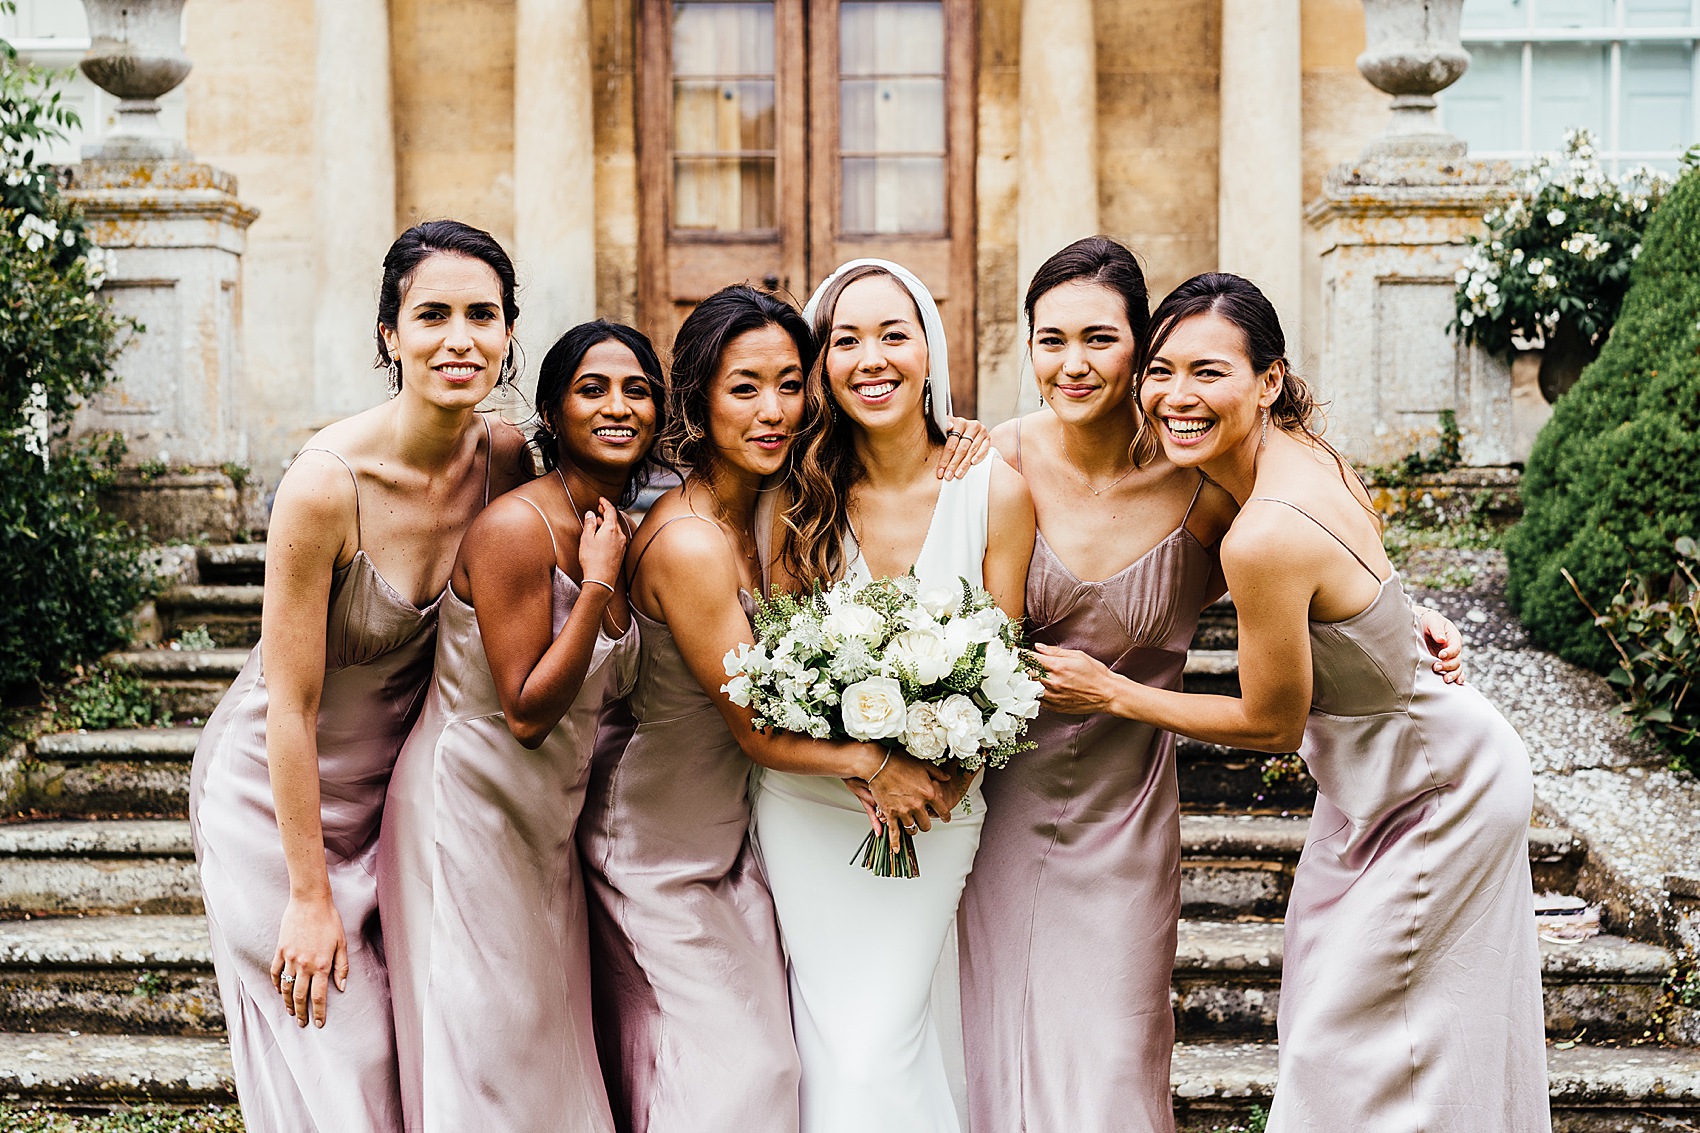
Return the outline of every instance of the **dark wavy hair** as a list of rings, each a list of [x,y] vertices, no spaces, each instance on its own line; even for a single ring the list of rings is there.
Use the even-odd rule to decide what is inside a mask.
[[[599,319],[574,326],[556,341],[541,361],[533,404],[537,407],[538,422],[529,440],[546,473],[553,470],[560,461],[561,440],[552,419],[590,348],[610,340],[629,348],[645,375],[656,409],[655,431],[648,451],[630,473],[616,506],[628,508],[647,485],[669,468],[660,451],[659,439],[668,424],[666,386],[660,361],[648,337],[630,326]]]
[[[459,221],[443,219],[419,223],[406,230],[392,243],[384,258],[375,332],[377,352],[374,368],[385,368],[392,360],[383,336],[384,330],[395,331],[403,298],[421,264],[433,256],[442,254],[457,255],[484,263],[494,271],[500,283],[505,325],[512,327],[519,316],[516,272],[512,260],[498,242],[487,232]],[[510,377],[518,373],[517,344],[511,344],[506,362]]]
[[[1030,341],[1034,329],[1036,304],[1044,294],[1071,281],[1096,285],[1110,289],[1122,298],[1135,349],[1133,359],[1136,380],[1148,348],[1152,324],[1147,283],[1138,260],[1130,249],[1116,240],[1101,235],[1080,239],[1049,257],[1034,274],[1025,295],[1024,308]],[[1128,452],[1136,469],[1158,457],[1162,447],[1135,396],[1131,399],[1138,428]]]
[[[713,483],[717,457],[709,437],[709,399],[725,348],[740,335],[769,326],[776,326],[794,341],[805,375],[813,368],[816,344],[802,315],[794,306],[773,294],[744,285],[727,286],[702,301],[686,318],[675,336],[667,395],[666,428],[660,433],[657,449],[674,468]],[[804,432],[825,411],[806,394]],[[788,464],[795,459],[796,440],[788,454]]]

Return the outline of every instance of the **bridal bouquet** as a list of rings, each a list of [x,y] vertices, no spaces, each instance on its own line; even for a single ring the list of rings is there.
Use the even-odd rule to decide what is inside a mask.
[[[910,575],[897,578],[841,582],[801,597],[782,594],[757,602],[755,645],[740,645],[723,659],[729,682],[721,687],[734,703],[754,710],[754,727],[788,730],[818,738],[883,742],[922,760],[972,771],[999,766],[1031,744],[1020,741],[1029,721],[1039,713],[1038,660],[1022,648],[1020,626],[1001,611],[987,592],[960,578],[955,586],[926,590]],[[903,830],[897,850],[880,831],[871,831],[857,853],[865,867],[881,876],[919,876],[912,836]]]

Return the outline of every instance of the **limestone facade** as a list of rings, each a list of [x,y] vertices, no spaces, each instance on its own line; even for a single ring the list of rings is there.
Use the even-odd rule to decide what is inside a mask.
[[[516,255],[522,283],[520,337],[533,366],[567,322],[592,313],[643,325],[637,303],[641,243],[639,163],[640,25],[648,0],[189,0],[184,37],[194,68],[182,89],[187,147],[197,160],[234,175],[241,200],[262,218],[249,229],[242,270],[239,423],[256,477],[267,486],[313,429],[384,396],[370,335],[382,248],[398,229],[423,218],[453,216],[489,229]],[[1324,235],[1302,215],[1334,165],[1353,158],[1388,119],[1387,101],[1354,70],[1365,37],[1359,0],[1025,0],[975,0],[970,75],[973,110],[973,286],[979,415],[994,422],[1017,410],[1023,370],[1020,282],[1045,255],[1074,235],[1097,229],[1126,241],[1144,258],[1154,300],[1197,271],[1236,268],[1266,284],[1286,317],[1301,373],[1317,369]],[[1270,34],[1257,34],[1234,13],[1254,9]],[[1246,159],[1254,142],[1278,168]],[[33,0],[37,7],[75,6],[78,0]]]

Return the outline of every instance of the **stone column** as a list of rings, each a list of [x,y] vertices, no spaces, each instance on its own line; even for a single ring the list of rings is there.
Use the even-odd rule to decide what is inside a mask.
[[[595,150],[588,0],[517,0],[514,104],[515,244],[526,296],[522,329],[535,363],[554,338],[574,324],[596,317]]]
[[[1097,142],[1097,63],[1093,0],[1023,0],[1020,26],[1018,238],[1017,336],[1025,374],[1026,327],[1020,306],[1033,273],[1051,255],[1073,241],[1100,232]],[[1031,378],[1023,377],[1018,412],[1036,405],[1036,393]],[[982,415],[995,419],[1008,411],[1002,406],[982,405]]]
[[[396,171],[388,10],[384,0],[316,0],[315,119],[316,195],[314,229],[314,426],[371,406],[384,396],[384,382],[371,366],[375,354],[374,321],[383,256],[397,234]]]
[[[1257,284],[1274,303],[1287,333],[1290,353],[1297,358],[1301,316],[1303,231],[1300,0],[1222,0],[1218,217],[1218,264],[1221,270],[1245,276]]]

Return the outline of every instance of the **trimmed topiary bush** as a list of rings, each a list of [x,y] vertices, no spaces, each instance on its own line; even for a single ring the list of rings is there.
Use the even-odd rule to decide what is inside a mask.
[[[1599,357],[1558,404],[1535,444],[1522,483],[1526,516],[1507,536],[1508,598],[1536,642],[1571,660],[1603,671],[1615,658],[1610,643],[1560,572],[1567,569],[1588,602],[1603,610],[1630,575],[1668,579],[1677,565],[1676,539],[1700,533],[1700,170],[1691,166],[1654,214],[1618,320]]]

